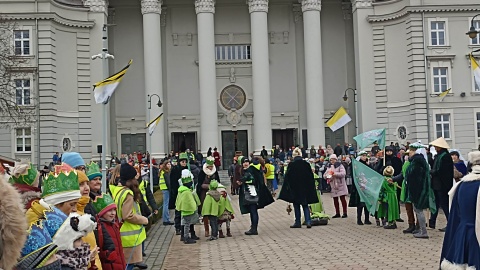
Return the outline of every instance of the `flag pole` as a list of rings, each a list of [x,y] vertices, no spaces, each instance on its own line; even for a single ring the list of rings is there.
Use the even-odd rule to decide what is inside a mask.
[[[106,192],[107,181],[106,180],[107,164],[106,160],[107,142],[107,134],[108,130],[107,122],[108,124],[107,117],[108,99],[106,104],[102,104],[103,127],[102,142],[101,165],[102,163],[102,193]],[[103,26],[103,41],[102,58],[103,78],[108,78],[109,74],[108,65],[108,58],[113,58],[113,56],[108,53],[108,37],[107,26],[105,23]]]
[[[153,195],[153,164],[152,160],[151,141],[151,135],[148,128],[148,124],[150,124],[150,112],[151,106],[149,105],[146,109],[147,131],[146,129],[147,145],[146,149],[148,153],[147,157],[148,159],[148,155],[150,155],[149,160],[149,165],[148,163],[149,169],[149,178],[150,188]],[[147,95],[147,103],[149,104],[150,96],[151,95]]]

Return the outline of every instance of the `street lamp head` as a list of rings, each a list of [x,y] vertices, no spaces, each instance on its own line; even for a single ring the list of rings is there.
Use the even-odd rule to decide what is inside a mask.
[[[343,100],[346,101],[348,100],[348,97],[346,93],[345,93],[343,97]]]
[[[158,104],[157,102],[157,105],[159,108],[163,106],[163,104],[159,98]]]
[[[466,34],[472,39],[476,38],[479,32],[480,31],[477,31],[475,27],[472,25],[470,28],[470,29]]]

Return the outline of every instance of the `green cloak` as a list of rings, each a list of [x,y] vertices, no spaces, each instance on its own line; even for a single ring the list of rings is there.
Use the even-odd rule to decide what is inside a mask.
[[[386,218],[388,222],[392,222],[400,218],[399,212],[398,201],[396,191],[398,185],[394,184],[389,184],[387,180],[391,177],[385,177],[384,181],[381,188],[379,201],[382,202],[379,206],[378,211],[378,217]],[[385,210],[384,203],[388,203],[388,209]]]
[[[206,196],[202,206],[202,213],[201,211],[202,216],[218,216],[220,212],[220,198],[222,197],[220,193],[216,190],[211,190],[206,193]]]
[[[231,212],[229,213],[234,214],[234,212],[233,208],[229,199],[222,196],[220,199],[219,206],[219,217],[226,211]]]
[[[176,201],[176,207],[175,209],[180,212],[182,216],[188,216],[194,214],[197,209],[198,205],[200,205],[200,202],[198,197],[195,192],[191,192],[193,191],[187,187],[183,186],[180,186],[178,190],[178,195]]]
[[[404,179],[404,180],[402,183],[402,188],[400,198],[401,201],[406,203],[410,203],[410,199],[407,197],[406,190],[406,182],[405,178],[406,172],[407,169],[410,164],[410,161],[406,160],[402,167],[402,172]]]
[[[323,205],[321,199],[319,190],[318,189],[316,190],[318,201],[318,203],[310,204],[309,204],[312,213],[315,212],[319,213],[323,212]],[[317,184],[317,181],[316,182]]]
[[[433,191],[430,183],[431,179],[429,166],[423,155],[419,154],[415,154],[410,160],[410,166],[407,168],[405,176],[406,188],[406,195],[409,200],[413,203],[416,208],[421,210],[429,208],[432,213],[436,213],[437,210],[435,204]]]

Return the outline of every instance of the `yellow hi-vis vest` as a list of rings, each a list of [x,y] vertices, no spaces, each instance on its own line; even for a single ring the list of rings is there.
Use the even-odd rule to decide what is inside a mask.
[[[274,176],[275,172],[274,173],[275,169],[274,165],[270,164],[266,164],[267,171],[265,175],[267,180],[274,180],[275,174]]]
[[[160,170],[159,183],[160,190],[168,190],[168,188],[165,181],[164,174],[165,172],[162,170],[161,172]]]
[[[144,226],[139,224],[133,224],[127,221],[123,220],[122,212],[122,208],[125,200],[128,194],[133,195],[133,191],[125,187],[114,186],[114,187],[111,186],[112,195],[117,206],[117,215],[119,220],[122,225],[120,229],[120,234],[123,247],[135,247],[142,244],[146,237],[146,232]],[[138,203],[134,201],[133,213],[141,215]]]
[[[149,205],[146,195],[147,181],[142,179],[141,183],[139,184],[139,188],[141,192],[144,202],[148,205]]]

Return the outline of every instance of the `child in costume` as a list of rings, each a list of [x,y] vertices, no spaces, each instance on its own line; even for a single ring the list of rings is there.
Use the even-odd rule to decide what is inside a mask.
[[[227,237],[232,237],[231,231],[230,228],[231,220],[234,219],[234,211],[232,206],[230,202],[230,198],[226,191],[225,187],[223,185],[219,184],[217,190],[220,192],[221,196],[219,204],[218,228],[219,232],[219,238],[225,238],[222,228],[223,223],[226,223],[227,233]]]
[[[377,218],[382,218],[382,222],[385,229],[397,229],[396,221],[399,217],[398,199],[397,198],[396,191],[398,184],[392,182],[392,177],[394,173],[393,167],[388,166],[383,170],[384,180],[380,192],[379,200],[380,204],[379,205]],[[388,222],[388,224],[385,223]]]
[[[193,244],[197,242],[190,235],[190,230],[193,231],[193,227],[197,222],[199,218],[197,210],[200,203],[198,196],[193,188],[193,174],[187,169],[183,169],[181,178],[178,181],[180,186],[178,190],[178,193],[175,204],[176,208],[175,209],[180,212],[181,216],[181,222],[183,230],[181,237],[181,241],[184,241],[185,244]]]
[[[106,270],[124,269],[126,265],[120,234],[120,226],[117,218],[116,217],[116,211],[117,207],[111,196],[107,194],[102,194],[101,196],[97,196],[92,203],[93,206],[97,214],[96,218],[97,224],[97,229],[95,232],[96,240],[99,248],[99,252],[102,268]]]
[[[220,211],[220,201],[221,195],[219,191],[217,190],[218,186],[218,182],[215,180],[211,180],[209,186],[209,190],[206,194],[205,200],[204,200],[202,209],[202,213],[201,213],[204,218],[208,218],[210,224],[211,230],[211,235],[209,239],[210,241],[218,239],[218,218]]]

